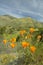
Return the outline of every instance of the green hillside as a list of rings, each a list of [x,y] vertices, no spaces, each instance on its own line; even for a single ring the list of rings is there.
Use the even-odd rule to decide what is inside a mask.
[[[43,26],[43,24],[39,22],[38,22],[35,20],[29,17],[23,18],[17,18],[7,15],[3,15],[5,16],[0,16],[0,26],[4,26],[9,25],[11,26],[16,25],[20,26],[21,24],[21,26],[32,27],[39,27],[39,28]]]
[[[29,17],[23,18],[18,18],[7,15],[2,15],[4,16],[0,16],[0,65],[43,65],[43,22],[40,22],[33,19]]]
[[[37,21],[29,17],[25,18],[17,18],[7,15],[3,15],[5,16],[0,16],[0,31],[1,29],[2,28],[6,28],[3,30],[7,29],[5,30],[9,31],[9,29],[18,30],[24,29],[29,30],[27,29],[31,27],[38,28],[43,28],[43,23]]]

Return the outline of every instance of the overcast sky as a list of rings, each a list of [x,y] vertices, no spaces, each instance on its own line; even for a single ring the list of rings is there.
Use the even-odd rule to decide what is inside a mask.
[[[28,17],[29,16],[37,20],[42,21],[43,21],[43,0],[0,0],[0,15],[8,14],[19,18],[20,17]]]

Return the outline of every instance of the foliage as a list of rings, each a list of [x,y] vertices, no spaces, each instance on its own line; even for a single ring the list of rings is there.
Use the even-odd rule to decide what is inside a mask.
[[[18,19],[5,15],[7,16],[2,16],[0,19],[0,65],[43,65],[43,25],[40,23],[30,18],[22,18]]]

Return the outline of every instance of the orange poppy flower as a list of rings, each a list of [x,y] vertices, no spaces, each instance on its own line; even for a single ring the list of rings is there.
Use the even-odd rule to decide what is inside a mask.
[[[13,43],[16,42],[16,38],[12,38],[10,41]]]
[[[22,42],[22,47],[25,48],[29,46],[30,44],[27,42]]]
[[[7,42],[7,40],[3,40],[3,43],[6,44]]]
[[[12,43],[9,45],[13,48],[17,45],[13,43]]]
[[[40,39],[41,37],[41,35],[38,35],[37,39]]]
[[[36,47],[35,46],[31,46],[30,49],[33,54],[36,50]]]
[[[26,30],[21,30],[20,33],[20,35],[22,35],[26,33]]]
[[[34,28],[30,28],[30,32],[32,33],[36,30]]]

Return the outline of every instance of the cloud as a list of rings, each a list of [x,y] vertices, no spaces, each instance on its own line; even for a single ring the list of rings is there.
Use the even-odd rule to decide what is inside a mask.
[[[8,7],[7,8],[4,4],[5,7],[0,8],[0,10],[1,10],[7,13],[13,13],[13,9],[14,11],[15,9],[14,13],[15,12],[14,15],[16,12],[15,11],[19,11],[17,13],[20,14],[24,13],[22,12],[28,13],[35,14],[33,15],[38,15],[42,17],[43,17],[43,15],[42,15],[39,13],[27,10],[18,9],[14,8],[14,9],[12,7],[12,9]]]
[[[0,11],[4,12],[6,14],[19,18],[22,17],[22,16],[15,14],[12,13],[10,9],[10,12],[9,9],[0,8]]]
[[[38,20],[40,17],[43,18],[43,0],[0,0],[0,11],[2,11],[4,13],[14,16],[18,17],[22,17],[25,16],[23,17],[30,15],[30,16],[35,15],[33,16],[35,19],[36,15]],[[39,17],[38,18],[38,16],[39,16]],[[41,19],[40,18],[40,20],[41,20]]]

